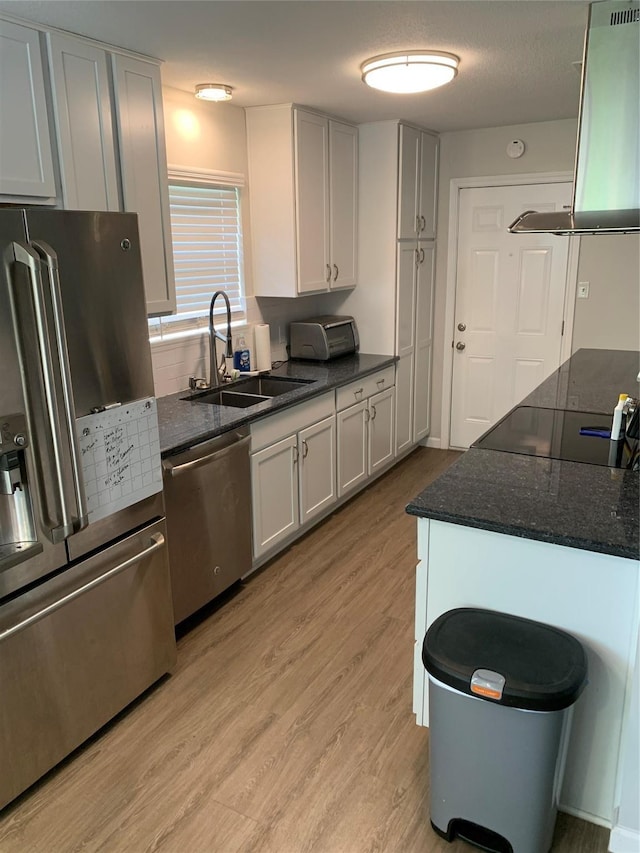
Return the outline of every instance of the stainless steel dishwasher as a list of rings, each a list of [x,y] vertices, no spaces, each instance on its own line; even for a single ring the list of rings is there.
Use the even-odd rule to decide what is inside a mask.
[[[241,428],[223,434],[163,460],[163,475],[169,555],[175,623],[181,622],[251,570],[251,494],[249,449],[250,437],[248,428]]]

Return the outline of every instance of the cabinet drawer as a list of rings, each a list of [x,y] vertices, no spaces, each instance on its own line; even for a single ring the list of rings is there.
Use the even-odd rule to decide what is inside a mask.
[[[287,436],[297,432],[316,422],[328,417],[334,413],[334,396],[332,391],[276,414],[271,415],[251,425],[251,452],[255,452]]]
[[[391,365],[389,367],[337,389],[336,394],[336,410],[340,411],[354,404],[390,387],[393,387],[395,383],[395,366]]]

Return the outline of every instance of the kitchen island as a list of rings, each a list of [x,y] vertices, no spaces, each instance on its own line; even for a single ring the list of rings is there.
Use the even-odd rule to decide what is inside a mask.
[[[421,643],[430,624],[441,614],[455,607],[470,606],[502,611],[556,625],[573,633],[584,643],[589,661],[589,685],[576,705],[560,805],[562,809],[594,822],[610,826],[613,821],[620,753],[624,751],[638,630],[638,473],[597,465],[473,448],[407,506],[408,513],[418,516],[418,551],[414,677],[414,709],[419,724],[428,726],[428,684],[421,658]],[[610,414],[621,392],[637,396],[638,352],[581,350],[523,401],[523,405]]]

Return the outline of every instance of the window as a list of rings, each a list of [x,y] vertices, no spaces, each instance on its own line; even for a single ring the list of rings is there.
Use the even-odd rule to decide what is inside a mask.
[[[169,170],[169,196],[177,308],[175,315],[149,319],[150,337],[158,339],[178,333],[196,332],[208,326],[210,300],[215,291],[224,290],[230,299],[233,321],[244,321],[246,316],[244,291],[241,204],[242,176],[234,174],[193,172],[184,170]],[[216,315],[226,312],[224,300],[218,299],[215,308]]]

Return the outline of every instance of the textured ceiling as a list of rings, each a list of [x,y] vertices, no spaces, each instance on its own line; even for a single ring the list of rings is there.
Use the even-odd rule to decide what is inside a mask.
[[[40,23],[65,29],[162,59],[163,84],[191,92],[197,82],[221,81],[234,87],[234,104],[245,106],[293,101],[357,122],[404,118],[441,132],[576,117],[578,109],[580,75],[573,64],[581,58],[588,3],[576,0],[432,0],[411,2],[376,0],[286,0],[277,3],[272,0],[199,0],[55,0],[0,1],[0,11]],[[361,84],[359,66],[368,57],[382,52],[422,47],[453,52],[462,58],[458,76],[450,85],[430,93],[398,96],[374,91]]]

